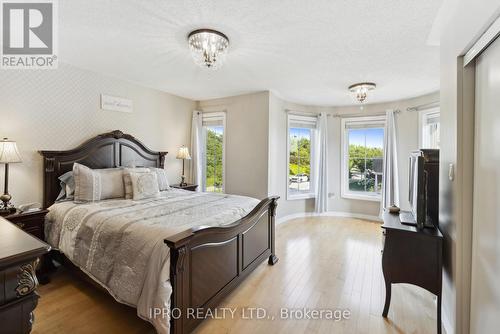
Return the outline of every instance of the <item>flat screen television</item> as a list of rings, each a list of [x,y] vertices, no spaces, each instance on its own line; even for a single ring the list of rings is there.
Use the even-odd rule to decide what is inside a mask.
[[[418,152],[412,152],[409,161],[409,201],[411,209],[411,213],[415,222],[418,227],[423,227],[426,219],[426,201],[425,190],[424,190],[426,181],[423,163],[423,158]]]
[[[438,227],[439,191],[439,150],[433,149],[422,149],[411,153],[409,159],[409,196],[408,198],[411,210],[410,212],[401,212],[401,222],[407,224],[415,225],[419,228],[430,227]]]

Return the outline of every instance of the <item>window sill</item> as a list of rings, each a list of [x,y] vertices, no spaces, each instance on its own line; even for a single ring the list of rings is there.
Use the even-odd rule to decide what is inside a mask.
[[[365,195],[351,194],[347,193],[349,194],[342,194],[341,197],[347,199],[362,200],[367,201],[380,202],[381,200],[381,196],[373,195],[374,196],[369,195]]]
[[[315,194],[314,193],[310,193],[308,194],[303,194],[291,195],[287,194],[287,200],[299,200],[315,198]]]

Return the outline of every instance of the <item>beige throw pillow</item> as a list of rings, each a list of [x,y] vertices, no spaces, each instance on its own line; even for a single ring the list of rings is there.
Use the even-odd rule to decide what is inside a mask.
[[[115,198],[123,198],[125,194],[123,182],[123,170],[119,168],[99,169],[94,170],[80,164],[76,163],[73,166],[73,171],[75,183],[74,200],[77,202],[89,202]]]
[[[132,199],[133,197],[132,180],[131,182],[130,174],[131,172],[140,173],[145,173],[150,172],[150,168],[125,168],[123,174],[123,182],[125,190],[125,198],[128,199]]]
[[[86,202],[99,201],[101,198],[101,183],[100,174],[95,172],[91,169],[87,167],[77,163],[73,164],[73,172],[75,183],[74,201],[79,202]]]
[[[143,173],[139,172],[131,172],[129,173],[132,185],[133,193],[133,200],[140,200],[148,198],[157,197],[160,192],[158,184],[158,178],[156,172],[152,171],[152,172]]]
[[[101,199],[125,198],[125,191],[123,181],[123,168],[110,168],[108,169],[99,169],[95,171],[101,174]]]

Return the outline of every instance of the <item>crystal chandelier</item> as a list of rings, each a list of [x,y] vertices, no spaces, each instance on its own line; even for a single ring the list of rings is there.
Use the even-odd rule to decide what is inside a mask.
[[[357,83],[352,85],[348,87],[349,91],[355,94],[356,99],[361,103],[363,103],[366,99],[369,91],[373,90],[377,87],[375,83],[368,82],[364,82],[362,83]]]
[[[215,70],[221,67],[225,59],[225,58],[229,44],[229,39],[223,33],[209,29],[201,29],[191,32],[188,36],[188,41],[192,56],[196,64],[202,67]]]

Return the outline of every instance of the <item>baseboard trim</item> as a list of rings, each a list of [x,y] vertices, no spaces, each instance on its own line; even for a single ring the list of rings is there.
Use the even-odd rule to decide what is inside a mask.
[[[346,212],[332,211],[322,213],[306,212],[287,215],[283,217],[278,218],[276,221],[277,224],[281,224],[296,218],[317,217],[327,216],[334,217],[342,217],[360,219],[381,222],[382,220],[380,217],[376,216]]]

